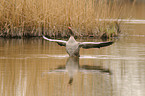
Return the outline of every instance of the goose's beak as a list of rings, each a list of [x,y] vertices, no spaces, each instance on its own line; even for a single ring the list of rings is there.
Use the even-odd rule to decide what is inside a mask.
[[[71,29],[71,27],[68,27],[68,29]]]

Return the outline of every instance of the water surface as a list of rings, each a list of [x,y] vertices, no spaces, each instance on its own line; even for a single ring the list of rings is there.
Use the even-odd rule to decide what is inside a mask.
[[[1,96],[61,96],[66,96],[70,95],[81,96],[124,96],[124,95],[129,96],[144,96],[145,94],[144,89],[145,91],[145,46],[144,39],[145,41],[145,36],[129,36],[127,37],[121,37],[111,46],[98,49],[81,49],[80,53],[81,57],[79,58],[70,58],[65,51],[65,48],[59,46],[55,43],[42,40],[42,38],[22,39],[0,39],[0,83],[1,87],[0,88],[0,92]],[[95,41],[94,39],[91,41]]]

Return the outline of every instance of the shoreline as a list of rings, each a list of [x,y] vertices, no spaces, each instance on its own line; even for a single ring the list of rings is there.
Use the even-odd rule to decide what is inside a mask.
[[[52,29],[44,28],[42,24],[42,27],[40,27],[35,29],[33,28],[34,29],[27,27],[29,28],[15,28],[15,29],[10,27],[10,28],[7,29],[3,28],[3,30],[0,30],[0,37],[3,38],[26,38],[37,37],[41,37],[42,35],[42,34],[50,38],[69,38],[68,31],[66,26],[59,27]],[[95,27],[94,29],[92,26],[92,30],[90,27],[86,28],[84,27],[78,28],[72,27],[76,38],[83,37],[93,38],[108,39],[114,37],[118,37],[118,34],[122,33],[121,32],[120,26],[120,22],[116,21],[106,21],[102,23],[98,22],[96,22],[100,24],[100,25]]]

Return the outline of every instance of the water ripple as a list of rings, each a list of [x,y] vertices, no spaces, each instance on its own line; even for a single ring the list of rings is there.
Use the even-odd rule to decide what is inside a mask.
[[[145,20],[137,19],[99,19],[99,21],[115,21],[127,23],[134,24],[145,24]]]
[[[82,55],[81,54],[80,59],[107,59],[105,60],[109,59],[112,60],[110,59],[115,60],[145,60],[143,57],[138,57],[128,56],[126,57],[122,56],[124,57],[113,55]],[[37,54],[33,55],[35,54],[32,55],[28,57],[27,56],[25,57],[0,57],[0,59],[20,59],[18,60],[22,59],[26,59],[39,58],[45,59],[46,58],[50,58],[61,59],[70,57],[66,54],[67,55],[55,55],[41,54],[35,55]]]
[[[90,55],[92,56],[88,55],[84,55],[79,58],[86,59],[111,59],[116,60],[114,59],[119,60],[145,60],[144,58],[140,57],[124,57],[112,55]]]

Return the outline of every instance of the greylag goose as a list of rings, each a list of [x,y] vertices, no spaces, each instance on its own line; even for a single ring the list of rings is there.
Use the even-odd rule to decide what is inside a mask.
[[[74,33],[72,31],[71,27],[68,27],[68,28],[70,32],[70,37],[68,41],[60,40],[52,39],[46,38],[48,37],[43,36],[44,39],[49,41],[58,43],[58,45],[63,46],[67,47],[66,48],[66,50],[70,57],[71,56],[79,56],[77,57],[81,56],[79,54],[80,48],[88,49],[91,48],[98,48],[108,46],[112,44],[113,42],[112,41],[102,42],[77,42],[74,37]]]

